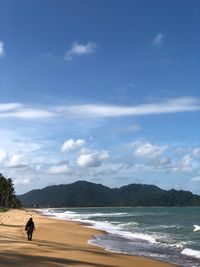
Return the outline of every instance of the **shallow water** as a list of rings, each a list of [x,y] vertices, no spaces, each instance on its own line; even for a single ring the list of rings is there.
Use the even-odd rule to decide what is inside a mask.
[[[155,259],[177,264],[184,267],[196,267],[200,266],[200,207],[164,207],[142,208],[93,208],[53,209],[43,210],[43,214],[54,216],[59,219],[63,219],[82,222],[88,225],[87,226],[106,231],[108,235],[98,236],[89,242],[103,247],[106,249],[113,251],[136,255],[146,256]]]

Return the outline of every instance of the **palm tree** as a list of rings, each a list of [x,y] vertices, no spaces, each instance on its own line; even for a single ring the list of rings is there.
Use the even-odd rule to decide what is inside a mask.
[[[0,207],[10,208],[11,207],[19,207],[20,205],[20,203],[18,199],[16,198],[13,185],[13,182],[11,178],[7,178],[2,174],[0,172]]]

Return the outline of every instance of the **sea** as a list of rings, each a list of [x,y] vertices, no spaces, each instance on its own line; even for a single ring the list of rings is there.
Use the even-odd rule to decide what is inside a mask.
[[[107,250],[126,254],[143,256],[162,261],[175,264],[184,267],[200,267],[200,207],[132,207],[128,208],[124,207],[108,208],[109,207],[93,208],[64,208],[40,210],[44,214],[59,219],[80,222],[85,226],[105,231],[106,235],[98,235],[93,237],[93,239],[87,242],[104,248]]]

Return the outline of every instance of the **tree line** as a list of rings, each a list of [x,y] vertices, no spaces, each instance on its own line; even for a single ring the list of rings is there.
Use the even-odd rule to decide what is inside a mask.
[[[14,188],[13,181],[11,178],[7,178],[2,174],[0,172],[0,208],[17,208],[21,206],[21,204],[18,198],[16,197]]]
[[[182,190],[177,191],[173,189],[168,191],[160,188],[154,185],[136,184],[131,184],[117,188],[110,188],[100,184],[96,184],[85,181],[78,181],[71,184],[54,185],[41,189],[29,191],[28,193],[18,196],[23,206],[32,207],[38,206],[41,207],[87,207],[118,206],[132,206],[130,207],[139,206],[200,206],[200,196],[192,194],[191,192]]]

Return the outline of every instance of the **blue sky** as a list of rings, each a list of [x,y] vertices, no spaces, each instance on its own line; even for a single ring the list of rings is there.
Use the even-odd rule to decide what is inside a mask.
[[[200,112],[200,74],[199,33],[200,19],[199,12],[200,4],[198,0],[186,1],[171,0],[161,1],[135,1],[123,0],[59,1],[44,0],[38,1],[12,0],[0,0],[0,171],[8,177],[13,177],[17,193],[22,193],[34,188],[41,188],[48,185],[71,182],[82,179],[115,187],[131,183],[140,183],[155,184],[166,189],[185,189],[200,194],[200,142],[199,138],[200,126],[199,120]]]

